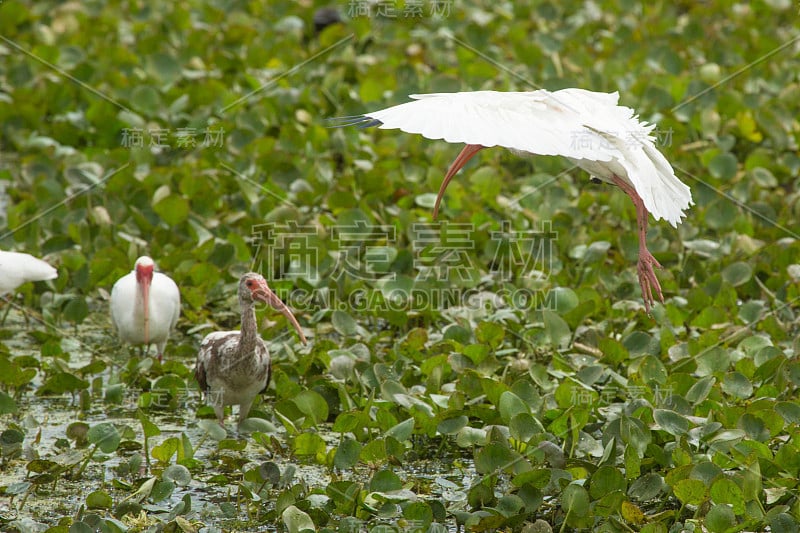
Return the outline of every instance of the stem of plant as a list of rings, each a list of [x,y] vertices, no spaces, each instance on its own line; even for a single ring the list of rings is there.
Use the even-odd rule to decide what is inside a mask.
[[[151,472],[150,458],[149,445],[149,440],[146,430],[144,433],[144,442],[145,460],[148,474],[149,473]]]
[[[207,430],[203,435],[195,448],[195,449],[199,449],[208,437],[209,433]]]
[[[98,447],[98,444],[95,444],[81,466],[77,474],[77,478],[78,478],[82,477],[83,473],[88,465],[88,464],[92,458]]]
[[[570,515],[571,510],[572,509],[568,510],[564,518],[564,520],[560,529],[559,528],[559,533],[563,533],[567,523],[569,515]]]

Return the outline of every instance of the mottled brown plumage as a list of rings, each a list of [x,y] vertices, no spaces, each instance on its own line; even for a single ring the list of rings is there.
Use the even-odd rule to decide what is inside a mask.
[[[256,301],[266,302],[285,315],[295,328],[304,344],[306,339],[296,319],[288,308],[271,290],[262,276],[251,271],[241,277],[238,291],[242,322],[241,331],[214,332],[206,336],[201,344],[195,369],[195,377],[208,402],[214,409],[221,425],[224,419],[224,406],[229,405],[239,405],[238,425],[244,421],[256,396],[266,390],[271,376],[271,361],[266,344],[258,333],[254,307]]]

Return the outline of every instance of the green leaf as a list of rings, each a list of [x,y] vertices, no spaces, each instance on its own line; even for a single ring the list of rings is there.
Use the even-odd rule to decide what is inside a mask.
[[[698,380],[687,392],[685,397],[687,401],[691,402],[692,404],[696,404],[706,399],[716,381],[715,376],[707,376]]]
[[[403,484],[399,476],[390,470],[379,470],[373,475],[369,486],[369,490],[375,492],[388,492],[402,489]]]
[[[325,453],[326,448],[325,441],[318,435],[314,433],[302,433],[297,436],[294,442],[294,453],[298,455],[315,455]]]
[[[483,321],[479,323],[475,333],[478,342],[490,345],[491,347],[496,348],[502,344],[505,332],[503,328],[498,324],[493,322]]]
[[[397,441],[402,442],[409,440],[413,432],[415,421],[413,418],[409,418],[388,429],[385,434],[386,437],[394,437]]]
[[[487,432],[480,428],[475,428],[468,426],[463,428],[457,433],[456,440],[457,445],[463,448],[487,444]]]
[[[70,299],[65,306],[63,313],[65,318],[71,322],[78,324],[82,323],[85,320],[89,313],[89,308],[85,298],[77,296]]]
[[[608,465],[599,467],[596,472],[591,476],[590,480],[589,493],[593,499],[597,499],[608,493],[615,491],[626,491],[627,485],[623,474],[618,468]]]
[[[505,391],[500,396],[498,408],[502,419],[507,425],[513,417],[521,413],[530,414],[530,409],[526,403],[514,393],[509,391]]]
[[[100,450],[104,453],[111,453],[115,451],[119,445],[121,437],[118,431],[114,425],[110,423],[99,423],[88,430],[87,439],[89,443],[97,445]]]
[[[342,470],[348,470],[355,466],[358,462],[362,447],[360,443],[351,438],[345,438],[338,446],[334,455],[334,466]]]
[[[308,417],[316,425],[327,420],[329,407],[328,404],[320,394],[311,390],[306,390],[295,396],[292,400],[301,412]]]
[[[51,376],[45,382],[36,392],[37,395],[42,396],[51,394],[56,395],[62,394],[68,392],[75,392],[81,390],[88,389],[89,384],[86,380],[81,379],[70,373],[65,372],[61,372]]]
[[[745,502],[743,493],[740,487],[732,480],[725,477],[723,477],[716,480],[712,485],[710,489],[710,496],[713,502],[717,504],[727,504],[731,505],[734,513],[742,516],[745,512]]]
[[[171,496],[175,489],[175,485],[173,482],[166,480],[168,481],[157,481],[154,485],[150,494],[150,498],[155,502],[159,502],[165,500]]]
[[[148,438],[160,435],[161,432],[157,425],[150,421],[144,412],[140,410],[137,414],[137,416],[142,426],[144,435]]]
[[[158,91],[151,86],[145,85],[137,85],[131,93],[130,101],[134,108],[148,115],[152,115],[155,111],[161,107],[161,100]],[[164,144],[169,144],[165,140]]]
[[[574,309],[579,305],[580,301],[576,293],[572,289],[565,287],[555,287],[548,292],[546,303],[549,308],[552,309],[560,315],[563,315]]]
[[[507,445],[496,442],[491,442],[481,449],[475,456],[475,467],[478,472],[482,474],[496,473],[508,469],[513,469],[516,465],[520,455],[510,449]]]
[[[722,390],[726,393],[741,399],[749,398],[753,393],[753,385],[744,375],[738,372],[733,372],[725,375],[722,384]]]
[[[104,491],[96,490],[98,491],[91,492],[86,498],[86,507],[89,509],[110,509],[113,504],[112,498]]]
[[[708,167],[710,174],[714,177],[721,180],[729,180],[733,178],[737,169],[737,159],[733,154],[727,153],[721,153],[717,155],[709,162]]]
[[[675,495],[683,504],[698,505],[702,503],[706,497],[706,487],[702,480],[695,479],[684,479],[677,482],[673,489]]]
[[[178,62],[171,54],[159,52],[150,57],[148,62],[149,70],[159,78],[164,84],[171,84],[181,76],[182,68]]]
[[[176,454],[180,445],[180,440],[176,437],[170,437],[162,442],[160,445],[154,447],[151,451],[151,456],[162,463],[167,463],[171,460],[172,456]]]
[[[186,486],[191,482],[192,476],[188,469],[184,465],[175,464],[168,467],[163,471],[162,476],[163,479],[171,481],[178,486]]]
[[[16,403],[13,398],[4,392],[0,390],[0,415],[9,414],[15,414],[19,411]]]
[[[583,517],[587,515],[589,510],[589,494],[582,486],[574,484],[569,484],[562,493],[561,507],[567,514],[579,517]]]
[[[226,431],[216,420],[202,419],[198,421],[198,427],[208,434],[213,440],[219,441],[223,439],[228,435]]]
[[[650,386],[659,385],[664,385],[667,380],[667,370],[663,363],[657,358],[651,355],[647,355],[642,360],[639,367],[639,372],[644,382]]]
[[[566,321],[553,311],[546,309],[542,309],[542,315],[545,328],[545,332],[551,344],[558,346],[556,347],[564,348],[568,346],[571,339],[571,331]]]
[[[509,429],[511,436],[523,442],[529,442],[534,436],[545,433],[545,430],[541,423],[529,413],[525,412],[514,415],[509,422]]]
[[[357,332],[357,326],[355,320],[348,314],[338,309],[333,311],[331,320],[334,328],[341,335],[349,337],[355,336]]]
[[[172,193],[166,196],[153,205],[153,209],[168,226],[176,226],[187,220],[190,209],[188,201],[180,195]]]
[[[437,431],[442,434],[446,435],[455,434],[467,425],[469,420],[467,416],[463,415],[443,420],[437,425]]]
[[[656,423],[664,430],[673,435],[678,436],[686,434],[689,428],[689,421],[683,416],[671,410],[659,409],[655,409],[653,412],[653,416]]]
[[[662,491],[664,487],[664,483],[662,477],[655,473],[649,473],[635,480],[630,486],[628,490],[628,495],[641,501],[645,501],[650,500],[658,496]]]
[[[727,531],[736,524],[736,518],[733,510],[727,505],[713,505],[705,517],[705,524],[709,531],[713,533],[722,533]]]
[[[745,283],[751,279],[752,275],[752,268],[748,263],[742,262],[736,262],[727,266],[722,272],[722,278],[728,283],[736,287]]]

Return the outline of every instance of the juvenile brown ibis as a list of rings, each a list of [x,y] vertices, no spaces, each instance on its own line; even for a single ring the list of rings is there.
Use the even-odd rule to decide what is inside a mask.
[[[343,117],[341,125],[377,126],[383,129],[400,129],[405,132],[420,134],[427,138],[466,144],[449,169],[441,185],[434,208],[434,219],[446,188],[453,176],[481,149],[498,145],[524,155],[562,155],[600,180],[619,186],[631,199],[636,209],[639,243],[638,276],[647,313],[654,303],[653,290],[663,303],[663,294],[653,267],[662,268],[646,247],[646,234],[649,212],[657,220],[664,218],[675,228],[693,202],[689,187],[676,177],[670,164],[656,147],[652,133],[655,126],[639,120],[631,108],[618,105],[618,93],[602,93],[572,88],[556,91],[506,92],[486,91],[410,95],[414,101],[353,117]]]
[[[238,292],[239,305],[241,310],[241,330],[214,332],[207,335],[202,341],[196,362],[195,377],[209,404],[213,407],[219,423],[223,425],[225,405],[239,405],[238,428],[246,418],[255,397],[265,391],[271,376],[271,359],[266,344],[258,332],[255,313],[256,302],[265,302],[283,314],[295,328],[302,342],[306,344],[306,338],[298,322],[290,310],[269,287],[265,279],[257,273],[251,272],[240,277]]]
[[[156,344],[159,361],[162,361],[164,349],[170,334],[177,322],[180,314],[180,296],[178,287],[172,279],[163,273],[155,272],[155,263],[149,256],[142,256],[136,260],[133,271],[122,277],[115,283],[112,289],[110,303],[111,318],[122,342],[144,346],[147,353],[151,344]]]

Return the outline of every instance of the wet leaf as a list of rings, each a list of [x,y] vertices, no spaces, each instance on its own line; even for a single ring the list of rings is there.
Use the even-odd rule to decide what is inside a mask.
[[[334,456],[334,467],[344,470],[351,468],[357,464],[362,447],[358,442],[350,438],[345,438],[339,445]]]
[[[727,531],[736,524],[736,519],[733,511],[728,505],[714,505],[708,512],[705,519],[705,523],[710,531],[715,533]]]
[[[712,501],[717,504],[730,504],[735,514],[740,515],[745,514],[745,500],[741,489],[733,480],[726,478],[719,478],[711,485],[710,492],[710,496]]]
[[[191,481],[192,477],[188,469],[184,466],[176,464],[177,465],[171,465],[164,470],[162,474],[162,479],[171,481],[178,486],[187,486]]]
[[[17,405],[13,398],[4,392],[0,391],[0,415],[7,414],[16,414],[18,411]]]
[[[342,335],[348,337],[355,336],[357,332],[357,326],[355,320],[348,314],[339,310],[335,310],[332,315],[332,323],[337,332]]]
[[[563,510],[568,514],[580,517],[586,516],[589,510],[589,496],[585,489],[578,485],[571,484],[562,492],[562,501],[561,505]]]
[[[115,426],[110,423],[101,423],[91,427],[88,431],[86,436],[89,443],[97,445],[100,450],[105,453],[110,453],[116,450],[121,440],[121,436]]]
[[[545,326],[545,331],[551,343],[559,347],[566,347],[571,339],[571,332],[569,327],[563,319],[554,312],[548,309],[541,310]]]
[[[685,479],[677,482],[673,489],[676,497],[684,504],[698,505],[704,501],[706,497],[706,486],[701,480],[695,479]]]
[[[48,378],[44,384],[37,390],[37,395],[41,396],[50,394],[57,395],[69,392],[74,392],[87,389],[90,383],[70,373],[64,372],[60,372]]]
[[[315,391],[308,390],[302,392],[296,396],[292,400],[301,412],[308,417],[309,417],[314,426],[315,425],[328,419],[328,405],[324,398]]]
[[[89,509],[110,509],[113,504],[112,498],[106,492],[102,491],[95,491],[86,496],[86,507]]]
[[[283,510],[281,515],[283,522],[289,533],[300,533],[306,531],[317,531],[313,521],[310,516],[293,505],[292,505]]]
[[[687,419],[679,414],[673,411],[662,409],[654,409],[653,414],[654,420],[658,423],[661,428],[673,435],[678,436],[686,434],[689,428],[689,423]]]
[[[171,437],[166,439],[160,444],[152,448],[151,452],[151,456],[162,463],[169,463],[171,459],[177,452],[180,445],[179,439],[175,437]]]

